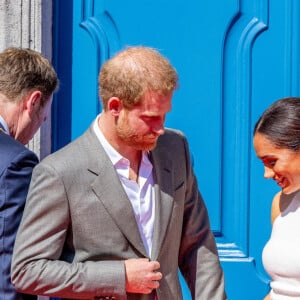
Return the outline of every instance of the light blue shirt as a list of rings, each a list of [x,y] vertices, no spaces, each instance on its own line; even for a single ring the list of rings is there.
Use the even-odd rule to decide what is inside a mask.
[[[9,134],[9,129],[7,124],[1,115],[0,116],[0,122],[4,129],[5,133]]]
[[[154,192],[153,171],[153,167],[148,157],[148,153],[144,150],[143,152],[138,174],[138,182],[129,179],[130,161],[124,157],[111,146],[101,131],[98,125],[98,121],[99,115],[94,122],[93,127],[95,133],[101,144],[112,162],[121,182],[122,185],[132,205],[135,217],[144,246],[150,258],[151,255],[155,214],[155,199]]]

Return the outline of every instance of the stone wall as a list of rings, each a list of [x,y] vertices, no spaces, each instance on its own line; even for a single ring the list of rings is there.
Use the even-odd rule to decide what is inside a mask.
[[[17,0],[13,1],[9,0],[0,0],[0,51],[10,46],[18,47],[31,48],[44,54],[47,58],[51,60],[52,48],[52,0]],[[51,119],[49,115],[47,120],[29,143],[28,147],[36,153],[41,158],[42,158],[49,154],[51,149]]]

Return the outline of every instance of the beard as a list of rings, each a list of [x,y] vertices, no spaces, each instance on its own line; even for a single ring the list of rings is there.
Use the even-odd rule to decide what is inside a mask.
[[[148,151],[154,149],[157,143],[158,136],[152,133],[145,134],[143,135],[136,133],[136,132],[129,124],[127,118],[122,118],[124,119],[119,119],[116,126],[116,131],[118,138],[124,142],[127,145],[135,149],[135,150]]]

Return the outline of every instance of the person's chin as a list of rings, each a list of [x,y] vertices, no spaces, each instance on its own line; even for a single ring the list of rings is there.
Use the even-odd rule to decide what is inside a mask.
[[[284,186],[286,187],[282,187],[282,193],[286,194],[290,194],[298,190],[299,190],[300,187],[292,186]]]
[[[149,151],[153,150],[156,146],[157,145],[157,141],[150,143],[144,143],[142,146],[142,150],[145,151]]]
[[[26,138],[22,137],[18,137],[15,139],[21,143],[21,144],[26,145],[30,142],[31,139]]]

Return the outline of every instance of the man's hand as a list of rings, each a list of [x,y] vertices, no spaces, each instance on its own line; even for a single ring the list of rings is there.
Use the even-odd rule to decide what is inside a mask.
[[[162,273],[157,271],[160,267],[159,262],[155,261],[150,261],[146,258],[140,258],[138,259],[131,259],[125,260],[126,285],[126,291],[130,293],[150,294],[154,288],[155,289],[159,287],[159,281],[162,277]]]

